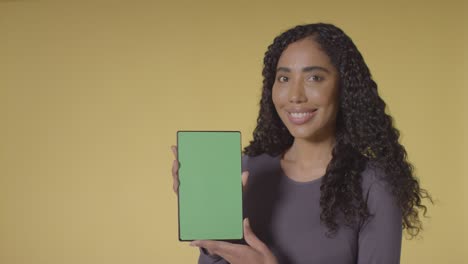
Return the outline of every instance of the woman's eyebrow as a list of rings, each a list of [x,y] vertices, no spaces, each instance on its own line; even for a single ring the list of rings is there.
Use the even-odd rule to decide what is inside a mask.
[[[308,66],[303,68],[302,67],[302,72],[308,72],[316,70],[320,70],[328,73],[330,72],[329,70],[323,67],[319,66]],[[281,71],[287,72],[291,72],[291,69],[287,67],[278,67],[276,71],[278,72]]]

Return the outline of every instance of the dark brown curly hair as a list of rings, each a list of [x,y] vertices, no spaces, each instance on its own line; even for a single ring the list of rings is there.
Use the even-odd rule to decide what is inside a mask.
[[[399,132],[393,125],[393,118],[385,112],[386,105],[378,93],[376,84],[361,54],[351,39],[341,29],[331,24],[318,23],[296,26],[277,36],[266,52],[264,58],[262,95],[257,125],[253,133],[253,139],[244,150],[244,155],[257,156],[264,153],[274,156],[284,153],[292,144],[294,139],[277,114],[272,99],[272,88],[275,81],[276,69],[280,55],[289,44],[311,36],[321,47],[328,56],[339,74],[339,105],[336,128],[336,143],[332,151],[332,158],[322,179],[320,204],[321,208],[321,221],[329,228],[329,234],[334,234],[338,230],[337,213],[343,213],[346,225],[366,221],[370,216],[367,206],[363,198],[361,183],[361,174],[369,163],[377,165],[383,171],[402,212],[402,226],[411,237],[417,236],[422,229],[422,223],[419,217],[421,209],[426,216],[427,207],[422,204],[422,198],[428,198],[432,203],[432,199],[427,191],[421,188],[413,172],[413,166],[408,162],[406,149],[399,143]]]

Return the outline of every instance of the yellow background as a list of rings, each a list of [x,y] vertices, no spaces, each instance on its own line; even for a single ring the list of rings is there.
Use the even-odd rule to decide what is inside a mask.
[[[467,54],[467,5],[460,1],[216,1],[71,1],[0,0],[0,264],[28,263],[35,264],[114,263],[195,263],[199,251],[177,241],[177,208],[170,171],[173,158],[169,146],[174,143],[177,129],[242,130],[244,146],[249,142],[257,117],[263,54],[274,37],[284,30],[297,24],[322,21],[336,24],[351,36],[363,54],[402,133],[402,142],[406,147],[422,184],[436,198],[436,205],[429,208],[430,219],[424,220],[425,230],[422,239],[403,242],[402,263],[467,263],[468,183],[467,103],[468,99]]]

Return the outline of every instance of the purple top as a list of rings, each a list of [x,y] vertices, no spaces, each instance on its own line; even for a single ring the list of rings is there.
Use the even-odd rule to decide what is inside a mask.
[[[316,263],[325,264],[356,264],[394,264],[400,262],[400,258],[402,234],[402,217],[401,212],[385,183],[382,171],[369,165],[362,174],[362,184],[363,196],[367,203],[370,214],[374,215],[365,224],[347,227],[342,224],[334,237],[326,237],[327,228],[320,221],[320,192],[321,178],[307,182],[296,182],[285,175],[280,164],[280,156],[273,157],[264,154],[256,157],[244,156],[242,160],[243,171],[249,171],[249,176],[244,197],[244,216],[249,218],[253,232],[268,246],[281,264],[312,264]],[[201,250],[198,264],[224,264],[228,262],[218,256],[212,256]]]

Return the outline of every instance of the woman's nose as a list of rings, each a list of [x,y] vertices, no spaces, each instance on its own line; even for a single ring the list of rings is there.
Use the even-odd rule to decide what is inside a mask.
[[[307,101],[307,96],[306,98],[304,86],[302,82],[298,81],[293,83],[290,89],[288,97],[289,97],[289,102],[292,103],[303,103]]]

